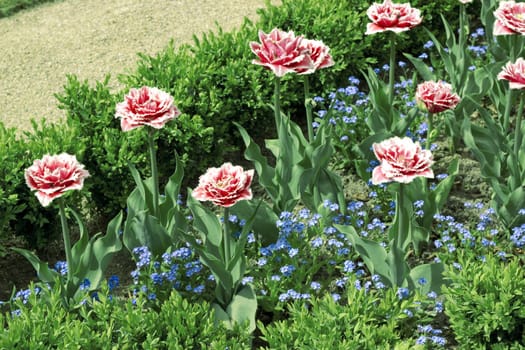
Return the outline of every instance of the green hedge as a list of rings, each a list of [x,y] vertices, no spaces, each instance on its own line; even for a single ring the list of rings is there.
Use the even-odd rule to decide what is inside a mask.
[[[27,167],[31,166],[35,159],[39,159],[45,154],[56,154],[64,152],[77,155],[78,159],[82,159],[84,152],[84,146],[78,142],[78,131],[65,126],[59,126],[47,123],[43,119],[39,124],[34,121],[32,123],[32,130],[20,134],[15,128],[7,128],[0,122],[0,152],[1,156],[0,177],[0,192],[4,194],[0,203],[0,215],[1,219],[0,237],[8,237],[11,233],[25,238],[32,247],[42,247],[60,232],[60,227],[56,210],[42,207],[34,195],[25,183],[24,172]],[[83,194],[76,192],[68,195],[74,197],[73,203],[80,203]]]

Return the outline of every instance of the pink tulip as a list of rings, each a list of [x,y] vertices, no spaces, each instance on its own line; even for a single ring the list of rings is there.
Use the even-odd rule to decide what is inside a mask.
[[[438,113],[447,110],[454,109],[460,101],[460,97],[456,94],[452,92],[452,88],[450,84],[441,81],[437,82],[433,81],[428,81],[418,85],[415,96],[417,101],[422,102],[430,113]]]
[[[431,166],[433,164],[432,153],[428,150],[423,150],[417,141],[415,144],[411,139],[407,137],[402,138],[394,137],[381,142],[373,144],[374,153],[381,164],[374,168],[372,175],[372,184],[379,184],[393,181],[401,183],[409,183],[415,178],[420,176],[433,179],[434,175]]]
[[[251,42],[250,46],[253,53],[258,56],[259,60],[253,60],[252,64],[260,65],[272,70],[276,76],[281,77],[288,73],[296,73],[301,72],[304,74],[313,72],[314,68],[312,60],[301,45],[304,37],[300,36],[296,37],[293,31],[287,32],[275,28],[269,34],[259,31],[259,35],[260,43]]]
[[[62,196],[66,191],[73,190],[79,190],[83,188],[84,179],[89,176],[89,172],[84,169],[84,165],[80,164],[74,155],[70,155],[66,153],[56,155],[46,155],[40,160],[35,160],[31,166],[25,170],[25,178],[27,186],[32,190],[36,190],[36,197],[44,207],[48,206],[54,199]]]
[[[209,168],[205,174],[200,176],[198,187],[192,192],[192,196],[199,201],[210,201],[219,206],[226,207],[230,207],[240,200],[248,200],[252,198],[252,192],[250,188],[254,173],[254,170],[244,171],[241,166],[234,166],[230,163],[225,163],[219,168]]]
[[[422,20],[420,14],[420,10],[411,8],[410,4],[395,4],[390,0],[385,0],[383,4],[373,3],[367,11],[367,15],[372,22],[367,24],[366,35],[387,31],[392,31],[396,33],[407,31],[420,24]]]
[[[123,131],[129,131],[138,127],[146,125],[158,129],[160,129],[169,121],[180,115],[180,111],[173,105],[173,97],[167,93],[156,88],[145,86],[139,89],[131,89],[123,102],[117,104],[115,118],[121,118],[121,127]]]
[[[515,63],[509,62],[507,64],[503,69],[498,75],[497,78],[500,80],[505,80],[509,81],[509,89],[525,89],[525,60],[520,57]]]
[[[307,70],[297,70],[297,74],[302,74],[313,73],[315,70],[329,67],[334,65],[334,61],[329,53],[329,48],[322,41],[303,39],[301,43],[301,49],[303,53],[307,54],[310,58],[313,65],[313,69]]]
[[[501,1],[498,8],[494,12],[495,19],[493,33],[495,35],[507,35],[518,34],[525,35],[525,3],[516,3],[513,1]]]

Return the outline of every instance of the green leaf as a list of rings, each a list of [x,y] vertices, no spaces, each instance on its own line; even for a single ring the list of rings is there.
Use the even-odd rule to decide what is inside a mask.
[[[222,227],[220,222],[215,213],[206,208],[199,202],[193,198],[191,189],[188,189],[187,204],[193,215],[193,226],[204,235],[205,241],[210,243],[217,248],[221,247],[222,238]]]
[[[459,158],[454,158],[450,164],[447,171],[448,175],[446,179],[441,180],[433,191],[433,201],[438,211],[444,206],[446,202],[451,189],[454,184],[454,180],[459,172]]]
[[[463,136],[465,143],[472,151],[476,156],[481,165],[482,175],[486,178],[499,178],[500,176],[501,166],[500,161],[497,156],[498,151],[494,151],[502,149],[494,141],[494,134],[488,129],[482,128],[476,125],[471,124],[469,120],[465,118],[463,125],[464,132]]]
[[[24,249],[18,248],[10,248],[14,251],[24,256],[31,264],[35,270],[39,279],[45,283],[54,283],[56,277],[60,276],[55,270],[50,269],[48,265],[40,260],[35,254],[30,251]]]
[[[247,241],[248,235],[250,232],[253,224],[255,220],[258,215],[258,211],[263,201],[260,199],[259,203],[243,227],[240,236],[237,241],[232,247],[233,255],[227,267],[228,271],[232,271],[232,277],[235,284],[241,280],[244,275],[245,267],[245,248]]]
[[[387,258],[387,253],[384,247],[383,247],[378,243],[369,239],[361,238],[352,226],[348,226],[336,224],[335,227],[348,238],[359,255],[363,260],[372,274],[378,274],[390,283],[391,286],[395,285],[391,275],[391,268],[388,263]]]
[[[230,212],[241,218],[249,218],[257,209],[257,214],[253,220],[252,228],[255,234],[261,241],[260,245],[266,246],[277,241],[279,231],[275,223],[276,223],[279,218],[272,209],[265,201],[261,201],[257,204],[253,201],[248,201],[244,200],[242,201],[238,201],[234,206],[230,208]]]
[[[175,153],[176,165],[175,171],[169,178],[164,191],[165,199],[160,203],[159,208],[159,218],[163,226],[167,228],[168,222],[173,218],[170,212],[173,208],[178,207],[178,198],[180,191],[181,185],[184,175],[184,171],[179,159],[177,153]]]
[[[224,322],[225,326],[229,329],[233,329],[234,324],[242,325],[247,323],[248,327],[248,332],[252,332],[255,330],[256,326],[255,318],[257,309],[257,299],[255,293],[250,285],[246,285],[236,294],[234,296],[230,304],[226,307],[226,311],[219,304],[212,304],[215,314],[216,319],[220,322]]]
[[[90,240],[88,247],[82,257],[82,264],[86,269],[81,279],[86,278],[90,280],[91,284],[91,289],[98,289],[104,277],[104,274],[114,255],[122,249],[122,243],[120,237],[120,232],[123,216],[121,211],[117,216],[110,221],[108,225],[104,236],[96,235]]]
[[[171,238],[155,216],[149,215],[147,211],[139,212],[132,218],[126,221],[123,234],[123,240],[126,247],[130,251],[137,247],[144,246],[148,247],[151,252],[154,256],[161,256],[172,243]]]
[[[433,263],[429,264],[424,264],[417,266],[410,271],[410,277],[412,285],[416,287],[420,287],[421,293],[426,294],[431,291],[433,291],[439,294],[441,293],[441,288],[445,282],[443,275],[444,269],[444,265],[441,263]],[[418,282],[420,278],[424,278],[426,281],[426,283],[422,285]]]
[[[428,81],[435,80],[435,78],[434,74],[430,69],[422,60],[411,55],[407,53],[404,53],[404,56],[413,64],[417,71],[424,81]]]
[[[504,200],[501,204],[496,204],[496,209],[498,214],[509,228],[519,226],[525,222],[525,217],[519,214],[520,209],[525,208],[525,189],[521,186],[512,191]]]
[[[258,175],[259,181],[260,183],[265,189],[273,201],[277,198],[279,190],[277,186],[273,181],[275,174],[275,169],[270,166],[269,165],[266,159],[262,154],[259,147],[251,138],[246,131],[241,125],[234,123],[237,126],[246,146],[246,149],[244,154],[246,159],[253,162]]]
[[[389,267],[390,277],[389,281],[393,287],[400,287],[404,285],[409,273],[409,267],[405,259],[405,252],[397,243],[395,239],[390,242],[390,249],[388,253],[386,258],[386,262]]]
[[[89,242],[89,235],[85,226],[80,216],[76,211],[71,208],[68,208],[73,215],[79,227],[80,235],[79,239],[72,247],[71,251],[72,259],[71,266],[68,266],[73,275],[83,275],[83,272],[79,270],[81,269],[80,262],[82,258],[82,254],[84,253]]]

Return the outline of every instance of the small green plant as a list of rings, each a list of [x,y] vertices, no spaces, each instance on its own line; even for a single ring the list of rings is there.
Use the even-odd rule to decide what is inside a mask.
[[[466,348],[486,348],[491,344],[508,347],[523,345],[525,339],[524,335],[525,313],[525,298],[522,291],[525,287],[525,275],[520,259],[515,257],[503,258],[490,254],[485,255],[481,262],[478,257],[467,257],[460,253],[457,268],[447,270],[446,275],[452,283],[442,290],[445,297],[445,312],[448,316],[451,328],[454,332],[456,340]]]
[[[373,349],[379,348],[412,349],[424,349],[425,347],[416,343],[420,335],[417,326],[429,322],[430,317],[423,312],[429,304],[428,300],[416,293],[410,294],[404,290],[397,291],[393,289],[367,291],[352,287],[354,281],[349,281],[349,286],[343,298],[337,302],[330,294],[319,297],[312,298],[309,303],[297,302],[289,305],[288,310],[290,317],[286,320],[279,321],[266,325],[259,323],[262,335],[267,344],[266,349]],[[440,337],[439,342],[444,343],[444,339]]]
[[[201,261],[210,269],[216,282],[214,303],[212,304],[217,320],[224,323],[229,329],[237,324],[242,325],[247,323],[249,332],[255,331],[255,319],[257,308],[257,299],[251,284],[242,284],[246,269],[246,261],[245,248],[247,240],[259,207],[255,208],[238,233],[238,239],[234,238],[233,224],[230,220],[230,208],[238,202],[252,199],[252,192],[250,187],[254,174],[253,170],[244,171],[241,166],[234,166],[230,163],[225,163],[219,168],[210,168],[199,179],[199,185],[188,194],[188,206],[193,215],[192,225],[199,238],[197,239],[190,233],[181,232],[184,238],[200,257]],[[222,208],[223,215],[222,224],[215,213],[201,205],[198,201],[210,201],[217,206]]]

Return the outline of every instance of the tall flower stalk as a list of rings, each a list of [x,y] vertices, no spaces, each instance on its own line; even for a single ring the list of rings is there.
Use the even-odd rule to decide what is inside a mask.
[[[60,199],[58,203],[59,207],[59,213],[61,224],[63,239],[64,247],[66,258],[66,262],[68,267],[67,272],[67,280],[70,281],[72,280],[72,261],[73,261],[71,249],[71,244],[69,228],[67,220],[64,201]]]
[[[149,129],[148,132],[148,146],[150,155],[150,159],[151,173],[153,184],[153,215],[156,216],[158,215],[159,195],[159,183],[157,161],[156,150],[156,146],[154,141],[155,129]]]
[[[275,86],[273,100],[277,139],[267,140],[266,146],[276,159],[272,162],[268,161],[243,127],[237,124],[246,146],[245,157],[254,163],[259,176],[259,182],[272,200],[272,211],[277,215],[284,211],[292,211],[300,200],[310,209],[316,210],[325,198],[344,202],[341,179],[327,168],[333,149],[328,136],[328,126],[320,128],[315,136],[313,128],[312,104],[310,96],[310,82],[307,76],[322,68],[332,66],[334,62],[329,52],[329,48],[320,41],[306,39],[302,36],[296,36],[292,31],[286,32],[275,28],[269,34],[259,31],[260,42],[250,42],[251,51],[259,58],[252,61],[253,64],[260,65],[272,71],[275,76]],[[306,138],[302,129],[280,110],[280,78],[289,73],[305,76],[304,83],[305,104],[308,134]]]
[[[396,35],[393,31],[391,34],[390,32],[390,48],[389,75],[389,103],[392,104],[394,99],[394,88],[395,78],[396,46]]]
[[[307,123],[307,127],[308,139],[311,144],[314,140],[313,121],[312,100],[310,96],[310,87],[309,80],[308,76],[304,75],[304,102],[306,113]]]
[[[416,178],[433,178],[434,174],[431,168],[433,161],[431,151],[423,149],[409,138],[394,137],[373,145],[373,151],[380,163],[372,172],[372,184],[392,183],[392,189],[396,191],[396,210],[394,219],[389,229],[388,234],[389,239],[388,250],[379,243],[362,237],[352,226],[335,225],[338,229],[346,235],[371,272],[380,276],[392,287],[406,287],[415,288],[421,279],[428,281],[425,290],[439,290],[442,282],[442,276],[443,266],[439,264],[424,264],[411,268],[406,258],[410,249],[410,244],[417,251],[420,240],[420,233],[416,227],[410,197],[416,191],[420,192],[416,195],[425,194],[426,189],[421,187],[421,182],[415,183]]]
[[[310,88],[307,75],[314,73],[316,70],[334,65],[334,61],[329,53],[329,48],[320,41],[306,39],[302,36],[295,36],[294,31],[286,32],[275,28],[269,34],[259,31],[259,36],[260,42],[251,42],[250,46],[253,53],[258,56],[258,59],[252,61],[253,64],[260,65],[272,71],[275,76],[274,103],[275,122],[278,129],[281,118],[280,99],[280,78],[286,74],[293,73],[301,75],[305,75],[304,84],[305,105],[307,120],[307,129],[309,142],[313,142],[314,136],[312,122],[313,122],[310,95]]]
[[[179,214],[176,197],[180,189],[183,173],[179,165],[165,187],[171,190],[162,199],[160,194],[155,137],[156,131],[164,127],[166,123],[176,118],[181,113],[174,104],[174,98],[167,93],[154,87],[145,86],[138,89],[131,89],[123,101],[117,104],[116,108],[115,117],[121,119],[121,129],[125,132],[144,126],[148,127],[147,136],[151,175],[149,179],[143,180],[133,164],[129,164],[130,170],[136,184],[136,188],[129,196],[127,202],[127,216],[123,232],[123,242],[131,252],[136,247],[145,246],[156,256],[160,256],[176,239],[177,228],[185,225]]]
[[[225,163],[219,168],[210,168],[200,177],[198,186],[192,191],[188,201],[188,205],[194,216],[194,227],[201,236],[202,242],[198,242],[192,235],[186,234],[184,236],[199,255],[203,263],[209,267],[216,280],[215,301],[214,306],[216,320],[224,322],[230,327],[249,321],[249,331],[255,330],[255,315],[257,308],[257,299],[251,285],[240,285],[246,268],[246,259],[244,251],[248,233],[251,227],[258,208],[251,215],[244,226],[238,239],[233,239],[229,220],[230,208],[240,201],[249,200],[253,197],[250,187],[253,179],[254,170],[245,171],[239,166],[234,166],[230,163]],[[201,205],[196,201],[210,201],[221,208],[223,212],[222,226],[215,214]]]
[[[281,81],[279,76],[276,76],[274,82],[274,115],[276,128],[280,127],[279,126],[279,122],[281,119],[281,107],[280,109],[281,104],[280,99],[280,87]]]

